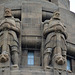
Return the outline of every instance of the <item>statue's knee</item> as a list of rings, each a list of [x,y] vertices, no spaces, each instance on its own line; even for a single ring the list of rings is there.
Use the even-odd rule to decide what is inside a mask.
[[[15,53],[13,52],[18,53],[18,51],[19,53],[18,48],[17,46],[12,46],[11,49],[12,52]]]
[[[52,48],[46,48],[46,51],[45,49],[44,53],[48,53],[51,54],[52,52]]]
[[[64,50],[63,52],[62,50],[62,55],[65,56],[66,56],[66,50]]]

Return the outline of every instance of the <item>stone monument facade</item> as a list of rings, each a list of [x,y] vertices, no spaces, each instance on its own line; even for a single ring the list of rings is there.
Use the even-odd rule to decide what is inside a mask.
[[[75,25],[74,27],[75,21],[75,13],[71,12],[69,6],[70,6],[69,2],[70,4],[69,0],[30,0],[7,0],[8,1],[4,0],[0,1],[0,75],[74,75],[75,73],[75,30]]]

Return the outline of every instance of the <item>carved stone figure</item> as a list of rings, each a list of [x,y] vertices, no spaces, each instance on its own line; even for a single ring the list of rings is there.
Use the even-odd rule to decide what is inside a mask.
[[[45,38],[45,44],[44,57],[44,66],[45,68],[50,65],[48,64],[51,63],[51,58],[52,56],[54,60],[55,58],[55,62],[59,65],[63,65],[65,63],[66,57],[66,52],[67,48],[66,47],[66,43],[65,39],[67,39],[67,34],[65,28],[65,26],[61,23],[60,19],[59,15],[60,16],[59,12],[55,12],[54,15],[50,20],[51,21],[45,21],[44,24],[44,29],[43,34]]]
[[[12,13],[10,9],[8,8],[6,8],[4,12],[4,17],[1,21],[0,26],[0,53],[1,51],[0,56],[0,62],[5,62],[9,60],[9,57],[11,59],[12,63],[13,64],[18,66],[19,62],[19,42],[18,38],[19,40],[20,30],[20,23],[19,19],[15,19],[12,15]]]

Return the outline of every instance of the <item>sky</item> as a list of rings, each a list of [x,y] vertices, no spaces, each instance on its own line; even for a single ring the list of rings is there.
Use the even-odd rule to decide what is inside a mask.
[[[75,13],[75,0],[70,0],[70,10]]]

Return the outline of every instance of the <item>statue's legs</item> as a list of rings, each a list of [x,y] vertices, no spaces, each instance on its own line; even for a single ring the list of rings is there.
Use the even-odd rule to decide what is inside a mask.
[[[44,56],[44,69],[47,69],[49,65],[50,54],[49,53],[45,53]]]
[[[61,46],[62,42],[61,39],[62,41],[61,34],[60,33],[56,33],[56,46],[54,50],[54,56],[56,63],[61,65],[64,64],[65,60],[63,56],[62,55],[62,50]]]
[[[19,58],[18,47],[17,46],[13,46],[11,47],[12,53],[12,58],[13,64],[18,66],[19,64]]]
[[[51,55],[52,49],[51,48],[47,48],[44,53],[44,69],[50,69],[49,64],[51,60]]]

